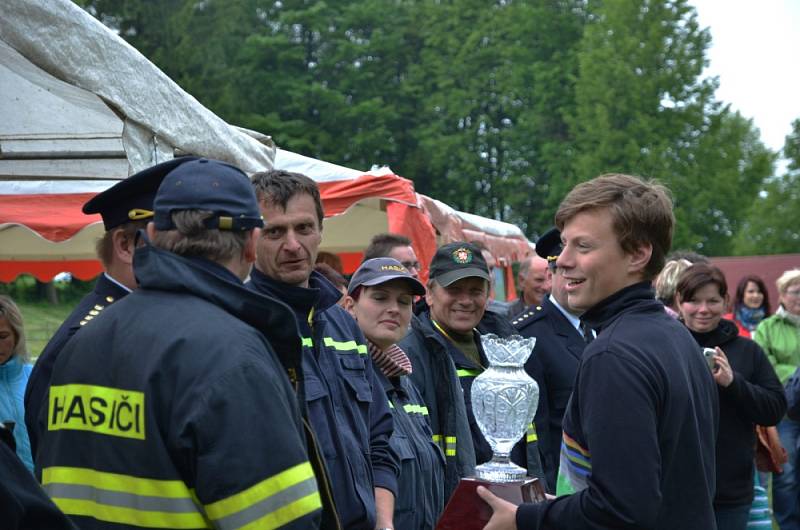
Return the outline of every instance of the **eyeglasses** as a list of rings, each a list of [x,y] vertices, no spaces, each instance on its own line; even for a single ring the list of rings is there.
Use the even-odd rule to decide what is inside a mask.
[[[796,289],[798,290],[787,290],[784,294],[784,296],[796,297],[800,296],[800,289]]]
[[[404,261],[400,263],[407,269],[415,269],[419,270],[420,268],[420,263],[417,261]]]

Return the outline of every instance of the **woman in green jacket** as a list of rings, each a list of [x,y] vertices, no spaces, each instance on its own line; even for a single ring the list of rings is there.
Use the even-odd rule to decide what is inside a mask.
[[[785,383],[800,365],[800,269],[793,269],[783,273],[776,283],[779,294],[780,304],[776,313],[759,324],[753,338],[763,348],[782,383]],[[800,440],[800,423],[785,417],[778,426],[781,442],[788,454],[789,460],[783,467],[783,473],[773,475],[773,505],[775,517],[782,530],[800,530],[800,467],[798,447]]]

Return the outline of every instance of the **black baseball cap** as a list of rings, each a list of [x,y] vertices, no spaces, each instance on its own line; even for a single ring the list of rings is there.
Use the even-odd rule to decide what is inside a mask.
[[[489,269],[480,249],[471,243],[465,242],[452,242],[438,248],[431,262],[429,272],[430,278],[436,280],[441,286],[446,287],[461,279],[469,277],[478,277],[490,281]]]
[[[426,291],[424,285],[411,275],[407,268],[398,261],[392,258],[383,257],[365,260],[353,275],[348,286],[348,294],[351,295],[358,287],[365,286],[373,286],[399,279],[405,280],[407,284],[411,287],[412,294],[421,296],[425,295]]]
[[[154,227],[159,230],[169,230],[174,228],[171,216],[173,212],[184,210],[207,210],[215,214],[205,221],[205,226],[210,229],[242,231],[263,227],[263,222],[254,190],[246,174],[236,167],[218,160],[196,159],[187,163],[182,164],[167,174],[158,190],[154,202]]]
[[[153,204],[156,193],[165,176],[180,165],[198,159],[192,155],[173,159],[148,168],[130,176],[92,198],[84,204],[82,211],[86,214],[101,214],[106,232],[129,221],[153,218]]]
[[[547,260],[550,267],[555,267],[555,263],[563,248],[560,231],[557,227],[553,227],[542,235],[537,241],[535,248],[537,255]]]

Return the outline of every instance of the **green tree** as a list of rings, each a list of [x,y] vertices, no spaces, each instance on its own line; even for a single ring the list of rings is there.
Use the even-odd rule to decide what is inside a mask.
[[[543,231],[552,221],[545,214],[551,180],[566,164],[570,141],[563,115],[573,98],[571,81],[576,67],[573,50],[581,35],[583,11],[581,1],[552,1],[486,2],[462,0],[447,3],[428,2],[423,28],[424,42],[420,65],[415,71],[423,88],[425,118],[416,131],[421,146],[412,171],[417,188],[461,209],[516,223],[531,232]]]
[[[691,248],[709,255],[724,255],[732,252],[732,240],[756,192],[772,170],[773,155],[763,146],[751,122],[729,110],[714,99],[717,80],[700,78],[711,36],[698,26],[696,13],[686,0],[651,1],[650,0],[597,2],[585,31],[579,54],[579,77],[576,83],[576,111],[569,119],[577,148],[573,172],[552,185],[565,193],[577,182],[608,172],[625,172],[658,179],[668,185],[674,194],[677,225],[674,241],[676,248]]]
[[[736,250],[739,255],[758,255],[800,252],[800,227],[797,222],[800,205],[800,118],[792,123],[792,131],[785,139],[783,154],[788,162],[786,174],[769,180],[751,207],[747,218],[736,238]]]
[[[603,173],[617,171],[658,178],[673,190],[677,220],[675,246],[695,249],[710,255],[724,255],[742,247],[737,238],[758,190],[777,197],[785,178],[763,185],[772,170],[775,155],[763,146],[752,123],[714,99],[717,80],[701,78],[710,38],[686,0],[233,0],[79,0],[84,7],[122,35],[202,103],[228,121],[272,135],[280,147],[363,170],[382,163],[414,181],[417,190],[464,210],[518,224],[532,237],[550,227],[557,204],[575,184]]]

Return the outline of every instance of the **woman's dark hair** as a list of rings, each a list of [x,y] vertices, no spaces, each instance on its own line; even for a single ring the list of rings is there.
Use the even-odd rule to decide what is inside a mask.
[[[737,286],[733,310],[734,312],[744,305],[743,299],[748,283],[752,282],[752,283],[756,284],[763,296],[763,300],[760,308],[764,310],[765,317],[770,315],[771,309],[769,299],[769,295],[764,282],[761,278],[755,275],[747,275],[740,280]]]
[[[727,283],[724,275],[718,267],[704,263],[696,263],[684,270],[679,277],[676,289],[676,299],[683,301],[687,301],[692,299],[697,291],[710,284],[714,284],[718,286],[719,294],[724,298],[727,294]]]

